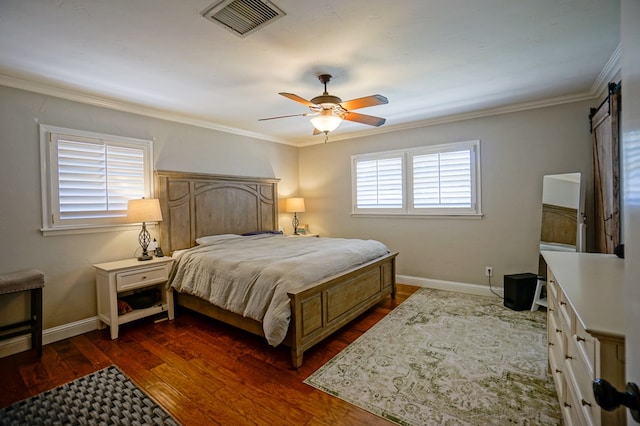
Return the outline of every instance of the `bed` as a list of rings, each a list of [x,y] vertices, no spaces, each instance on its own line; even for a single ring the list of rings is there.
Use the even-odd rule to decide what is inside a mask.
[[[278,179],[229,176],[163,171],[157,171],[155,175],[157,197],[160,201],[163,219],[160,223],[160,245],[165,253],[178,254],[197,246],[196,238],[234,234],[258,233],[260,238],[263,232],[278,229]],[[297,287],[286,290],[291,314],[282,344],[290,346],[292,363],[295,369],[301,366],[304,352],[388,296],[395,297],[395,260],[398,253],[386,252],[372,259]],[[221,308],[202,298],[186,293],[177,292],[175,298],[178,305],[192,310],[266,338],[262,321]],[[278,237],[284,238],[306,240],[314,237]]]

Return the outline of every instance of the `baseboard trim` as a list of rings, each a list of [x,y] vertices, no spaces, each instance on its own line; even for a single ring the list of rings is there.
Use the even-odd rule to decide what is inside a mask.
[[[503,298],[503,288],[493,286],[491,287],[483,285],[448,281],[402,275],[397,275],[395,280],[399,283],[434,289],[485,296],[497,296],[490,290],[492,290]]]
[[[98,329],[98,317],[94,316],[89,318],[43,330],[43,345],[52,343],[92,331]],[[26,335],[0,341],[0,358],[31,349],[31,335]]]
[[[396,275],[396,281],[400,283],[422,287],[462,293],[486,296],[495,296],[489,287],[483,285],[464,283],[401,275]],[[98,317],[94,316],[89,318],[43,330],[43,345],[52,343],[92,331],[98,329]],[[3,341],[0,341],[0,358],[31,349],[31,339],[29,335],[25,335]],[[503,288],[492,287],[494,291],[503,298]]]

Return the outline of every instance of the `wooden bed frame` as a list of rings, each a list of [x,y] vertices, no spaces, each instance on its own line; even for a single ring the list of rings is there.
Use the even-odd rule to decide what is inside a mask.
[[[157,197],[160,201],[163,219],[160,223],[160,244],[163,250],[169,254],[176,250],[195,246],[195,239],[202,236],[232,233],[237,234],[278,229],[278,212],[277,179],[157,171],[155,175]],[[294,368],[301,367],[304,352],[388,296],[395,298],[395,259],[398,253],[391,253],[289,293],[292,314],[288,332],[283,343],[291,348],[291,355]],[[263,337],[262,323],[219,308],[202,299],[180,292],[175,298],[180,305]]]

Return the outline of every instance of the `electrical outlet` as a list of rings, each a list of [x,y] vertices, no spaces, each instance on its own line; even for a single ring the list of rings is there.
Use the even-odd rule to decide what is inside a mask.
[[[485,269],[485,276],[490,277],[494,276],[493,275],[493,267],[489,266],[486,266]]]

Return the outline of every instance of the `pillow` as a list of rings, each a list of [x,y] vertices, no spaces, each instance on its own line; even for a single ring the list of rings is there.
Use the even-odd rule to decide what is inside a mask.
[[[248,236],[264,234],[283,234],[283,232],[278,230],[269,230],[265,231],[257,231],[249,232],[241,234],[243,236]]]
[[[200,245],[204,245],[214,243],[216,242],[225,240],[230,239],[240,238],[240,235],[236,234],[218,234],[220,235],[203,236],[196,239],[196,244]]]

